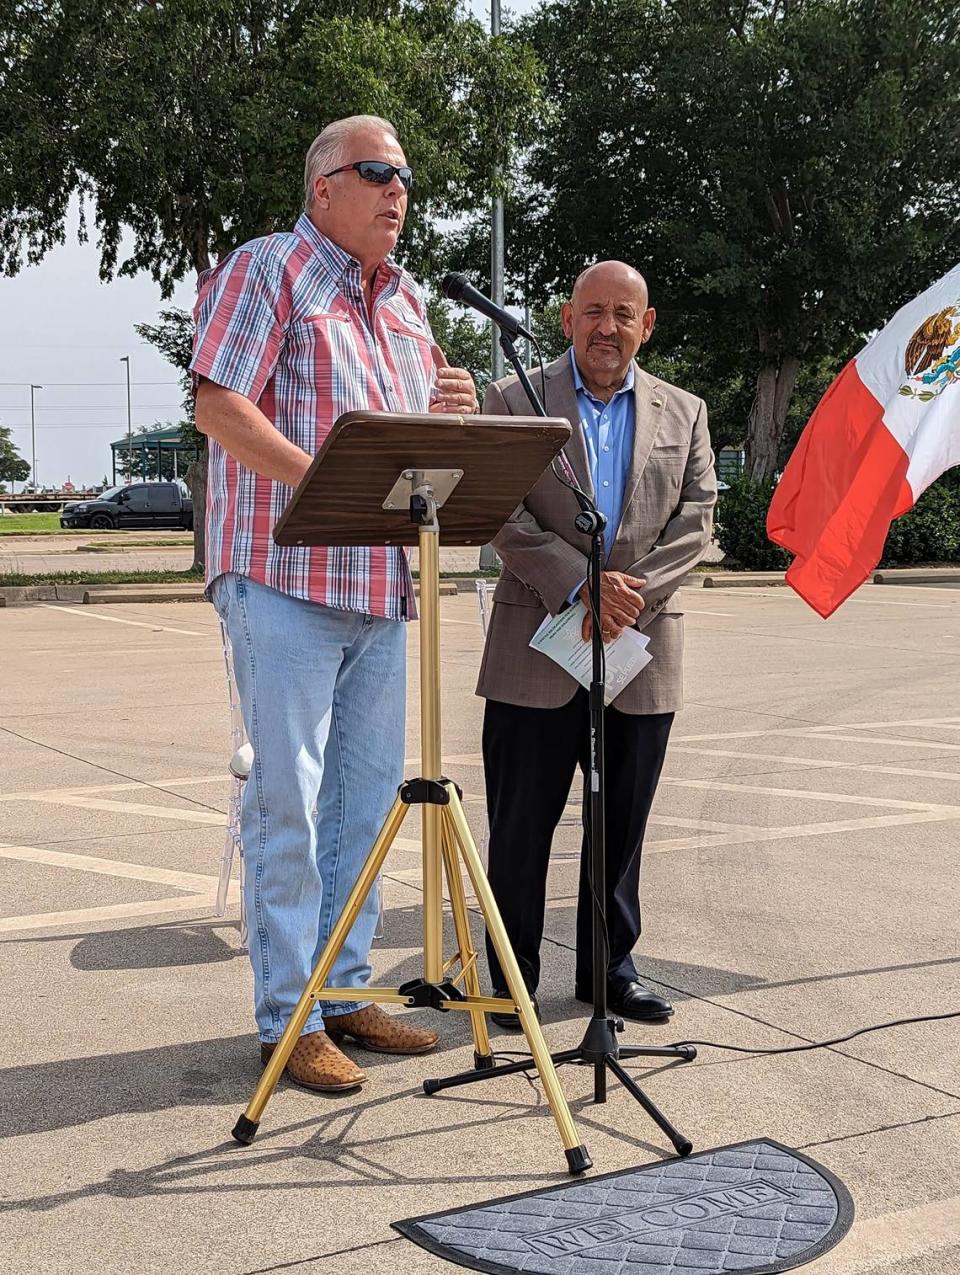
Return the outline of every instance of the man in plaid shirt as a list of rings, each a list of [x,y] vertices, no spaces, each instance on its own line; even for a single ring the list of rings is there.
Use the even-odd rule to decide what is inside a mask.
[[[403,226],[412,176],[392,124],[373,116],[357,116],[328,125],[309,148],[305,173],[305,211],[291,231],[252,241],[229,255],[200,283],[192,368],[197,385],[196,424],[211,440],[207,516],[207,586],[230,638],[246,729],[254,750],[253,770],[243,792],[242,832],[256,1017],[264,1061],[272,1052],[337,919],[402,779],[404,749],[405,637],[403,621],[414,615],[412,580],[402,549],[279,547],[272,540],[272,529],[336,419],[347,410],[474,412],[478,404],[469,372],[451,368],[433,340],[419,288],[390,257]],[[437,1034],[409,1026],[364,1001],[315,1005],[286,1069],[296,1082],[321,1092],[357,1088],[365,1073],[336,1046],[345,1039],[378,1052],[422,1053],[436,1046]],[[363,986],[370,976],[369,951],[379,907],[372,895],[350,933],[329,979],[331,986]]]

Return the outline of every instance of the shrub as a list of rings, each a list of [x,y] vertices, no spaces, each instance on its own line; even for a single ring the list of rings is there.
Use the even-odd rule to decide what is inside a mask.
[[[913,509],[892,524],[885,545],[880,565],[884,567],[922,563],[960,562],[960,471],[943,476],[923,494]],[[716,539],[725,554],[743,568],[755,570],[779,570],[788,567],[791,556],[767,539],[766,518],[775,485],[770,481],[756,481],[744,476],[737,479],[719,497],[715,521]]]
[[[787,568],[792,558],[783,549],[769,541],[766,532],[766,517],[774,489],[773,481],[757,481],[742,475],[731,483],[729,489],[720,495],[715,516],[715,532],[717,541],[724,553],[744,568],[756,570],[778,570]]]
[[[925,563],[960,561],[960,487],[953,476],[946,476],[935,483],[921,496],[914,508],[893,523],[885,544],[881,565],[886,566]]]

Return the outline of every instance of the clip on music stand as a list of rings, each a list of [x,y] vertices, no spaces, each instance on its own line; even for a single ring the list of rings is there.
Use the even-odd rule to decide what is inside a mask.
[[[439,544],[484,545],[499,531],[571,435],[566,420],[350,412],[339,418],[275,528],[274,538],[280,545],[418,545],[420,585],[421,776],[404,782],[293,1013],[232,1136],[240,1143],[252,1143],[265,1108],[316,1001],[365,1001],[470,1013],[477,1072],[495,1066],[484,1017],[487,1012],[517,1013],[556,1124],[571,1174],[582,1173],[593,1164],[578,1134],[461,804],[461,790],[443,774],[441,755],[439,587]],[[324,986],[345,940],[412,805],[421,807],[423,871],[423,975],[396,988],[332,988]],[[465,866],[512,999],[482,995],[460,864]],[[443,876],[447,884],[458,951],[443,961]]]

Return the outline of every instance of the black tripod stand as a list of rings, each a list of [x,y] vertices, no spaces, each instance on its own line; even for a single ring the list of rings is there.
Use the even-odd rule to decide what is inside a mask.
[[[691,1153],[692,1142],[678,1131],[623,1067],[620,1060],[641,1057],[678,1058],[688,1062],[697,1056],[693,1045],[663,1046],[621,1045],[616,1038],[624,1023],[609,1012],[607,1002],[607,970],[609,958],[606,918],[606,868],[604,756],[604,652],[600,625],[601,577],[605,557],[604,536],[606,520],[589,495],[580,489],[571,470],[567,479],[561,479],[573,492],[581,509],[575,520],[576,529],[590,536],[589,585],[592,615],[592,674],[589,692],[590,728],[590,769],[586,780],[589,785],[590,833],[589,876],[593,899],[593,1014],[579,1047],[552,1054],[555,1063],[593,1066],[595,1103],[605,1103],[608,1071],[623,1085],[670,1140],[680,1157]],[[532,1062],[523,1060],[424,1082],[423,1087],[427,1094],[528,1070]],[[515,370],[537,416],[546,416],[546,411],[529,380],[510,335],[501,329],[500,343],[505,355]]]

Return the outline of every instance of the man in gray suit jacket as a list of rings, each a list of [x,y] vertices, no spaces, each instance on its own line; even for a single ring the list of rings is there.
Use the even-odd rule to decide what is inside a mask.
[[[655,317],[642,276],[622,262],[594,264],[579,277],[561,318],[572,349],[546,368],[543,388],[547,415],[568,418],[574,431],[565,453],[578,481],[607,516],[600,625],[607,642],[631,625],[647,634],[652,661],[617,697],[605,712],[608,969],[608,1002],[616,1012],[639,1021],[661,1021],[673,1013],[671,1003],[640,985],[631,952],[640,934],[639,877],[642,843],[674,716],[682,701],[683,618],[671,599],[686,574],[701,558],[710,540],[717,488],[705,406],[699,398],[644,373],[633,359],[652,333]],[[587,691],[550,659],[530,649],[529,642],[547,613],[555,614],[585,594],[590,540],[573,526],[579,508],[572,493],[548,469],[493,543],[504,564],[485,646],[477,693],[486,699],[483,744],[490,833],[488,873],[529,991],[537,992],[550,848],[578,765],[586,774],[589,748]],[[587,869],[588,829],[581,860],[577,922],[575,995],[592,1001],[592,904]],[[490,385],[483,408],[485,413],[530,415],[529,403],[516,377]],[[488,955],[495,992],[506,995],[503,973],[488,941]],[[499,1026],[519,1029],[514,1015],[493,1015]],[[589,637],[589,613],[582,632]]]

